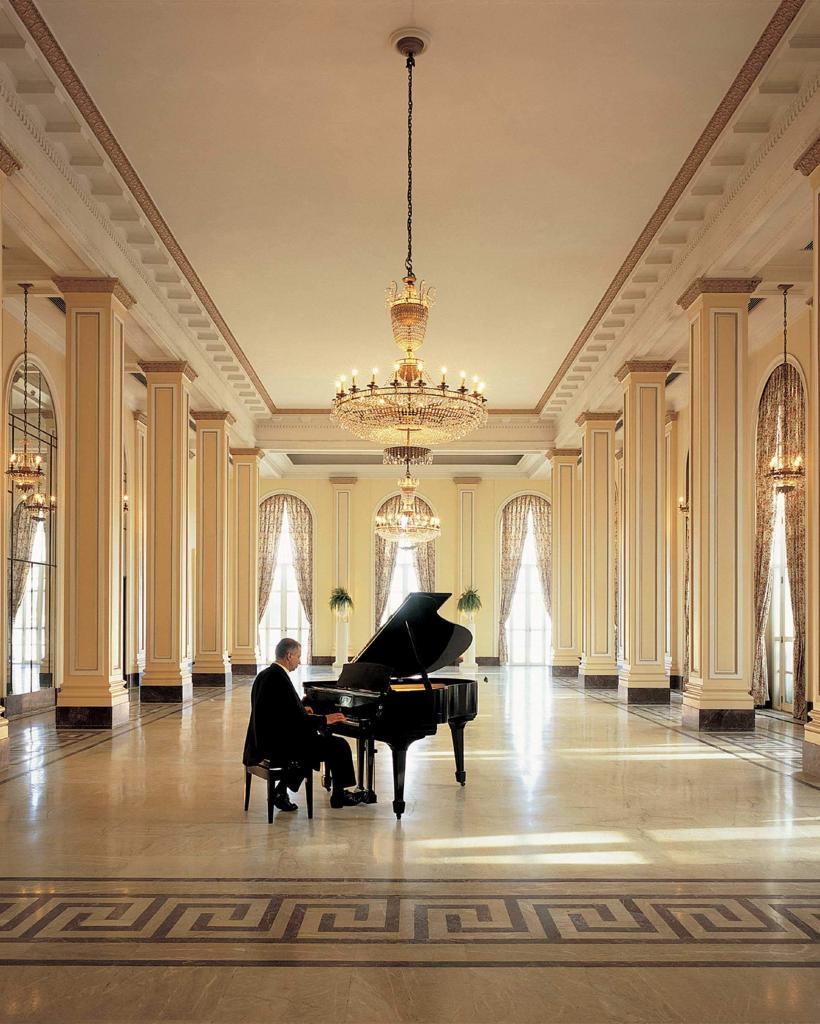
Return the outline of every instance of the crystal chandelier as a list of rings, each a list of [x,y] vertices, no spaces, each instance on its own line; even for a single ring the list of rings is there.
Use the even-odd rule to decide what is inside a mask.
[[[397,483],[401,493],[400,507],[396,511],[377,515],[375,525],[376,534],[391,543],[398,543],[400,547],[408,547],[437,539],[442,531],[439,518],[424,511],[421,506],[416,504],[416,494],[419,484],[418,480],[410,475],[409,463],[407,463],[405,477]]]
[[[53,495],[47,496],[38,490],[28,493],[24,500],[24,506],[26,511],[35,522],[44,522],[48,513],[55,511],[56,507],[56,497]]]
[[[413,270],[412,237],[412,183],[413,71],[416,57],[424,50],[424,41],[416,35],[401,35],[395,45],[405,58],[408,77],[407,135],[407,252],[402,286],[393,281],[387,291],[387,302],[394,340],[402,354],[389,379],[380,381],[374,368],[370,382],[359,384],[357,371],[353,369],[350,384],[344,376],[336,381],[332,415],[341,426],[360,439],[375,442],[385,450],[384,464],[429,464],[432,460],[430,447],[460,439],[486,422],[487,414],[484,384],[475,376],[468,385],[466,372],[462,371],[458,385],[447,383],[446,368],[442,368],[440,381],[436,381],[426,373],[418,352],[424,342],[430,307],[434,300],[434,292],[424,281],[418,282]]]
[[[783,362],[781,366],[781,391],[778,412],[777,446],[776,454],[771,459],[768,477],[776,493],[790,494],[803,480],[806,473],[803,463],[803,453],[799,451],[793,431],[789,429],[787,418],[789,411],[786,407],[786,376],[789,371],[787,355],[787,296],[792,284],[783,284],[778,286],[783,294]]]
[[[29,371],[28,348],[28,296],[31,284],[25,283],[20,285],[24,293],[24,350],[23,373],[23,437],[22,450],[18,452],[11,451],[6,473],[17,489],[25,493],[34,490],[43,478],[42,459],[39,450],[39,438],[36,452],[29,447],[28,424],[28,397]]]

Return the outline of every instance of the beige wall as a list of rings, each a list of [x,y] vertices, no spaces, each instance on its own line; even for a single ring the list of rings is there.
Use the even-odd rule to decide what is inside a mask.
[[[486,480],[476,485],[475,557],[475,580],[484,606],[476,619],[477,657],[497,657],[497,586],[499,550],[498,542],[500,514],[505,503],[515,495],[528,491],[550,497],[549,480],[537,479]],[[272,494],[282,492],[295,494],[306,502],[314,514],[314,655],[325,656],[334,652],[334,622],[327,604],[334,581],[334,545],[333,488],[329,480],[311,479],[264,480],[260,480],[260,501]],[[382,479],[361,479],[352,486],[350,551],[351,561],[351,594],[355,607],[351,622],[351,651],[356,654],[374,632],[373,519],[380,504],[396,491],[395,482]],[[423,479],[418,493],[428,501],[442,522],[442,536],[436,543],[436,588],[454,595],[442,608],[442,616],[457,622],[458,554],[457,488],[451,479]]]

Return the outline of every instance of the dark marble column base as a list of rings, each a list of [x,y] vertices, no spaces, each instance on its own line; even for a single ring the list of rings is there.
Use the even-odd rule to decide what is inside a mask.
[[[55,710],[55,724],[58,729],[110,729],[126,723],[129,717],[129,704],[125,702],[115,706],[91,707],[57,706]]]
[[[585,689],[618,689],[619,679],[617,675],[586,674],[579,671],[578,676],[579,681],[583,683]]]
[[[129,688],[135,687],[139,686],[141,677],[141,673],[136,672],[126,674],[124,681]]]
[[[194,671],[192,674],[192,683],[193,687],[204,686],[219,686],[230,687],[232,682],[232,672],[200,672]]]
[[[256,663],[247,663],[245,664],[232,662],[231,671],[233,676],[241,676],[245,677],[252,676],[256,676],[260,670]]]
[[[56,705],[57,691],[52,687],[46,687],[29,693],[19,694],[7,694],[0,702],[5,706],[5,717],[9,720],[51,709]]]
[[[682,675],[670,674],[669,678],[670,682],[670,688],[674,690],[679,690],[683,689],[684,680]]]
[[[684,705],[682,711],[682,727],[699,731],[732,732],[753,732],[755,728],[755,714],[753,709],[696,709]]]
[[[140,702],[145,703],[181,703],[192,698],[192,682],[186,682],[180,685],[155,685],[143,683],[140,689]]]
[[[579,674],[579,670],[578,666],[570,665],[553,665],[549,667],[551,675],[558,677],[572,677],[577,678]]]
[[[496,656],[476,656],[476,662],[478,666],[500,667],[500,657]]]
[[[668,705],[670,701],[670,689],[666,687],[632,687],[619,685],[618,690],[620,700],[627,704],[660,705]]]

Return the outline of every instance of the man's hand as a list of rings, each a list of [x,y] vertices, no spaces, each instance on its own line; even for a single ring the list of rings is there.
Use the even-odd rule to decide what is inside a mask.
[[[305,703],[304,708],[304,709],[307,713],[312,715],[315,714],[315,713],[312,707],[306,704]]]
[[[331,713],[326,716],[326,721],[327,725],[332,725],[346,721],[346,717],[343,713],[335,712],[336,713]]]

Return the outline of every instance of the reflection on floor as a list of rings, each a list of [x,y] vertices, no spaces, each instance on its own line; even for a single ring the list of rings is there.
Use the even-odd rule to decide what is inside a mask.
[[[378,805],[332,812],[320,790],[315,818],[282,814],[268,827],[261,787],[244,816],[240,756],[250,687],[201,691],[184,707],[132,705],[131,721],[112,734],[55,732],[46,715],[13,723],[11,761],[0,777],[3,835],[0,892],[0,979],[4,1021],[494,1021],[815,1021],[820,959],[820,792],[790,777],[799,766],[799,728],[776,716],[761,716],[755,736],[698,735],[681,730],[679,708],[622,707],[607,693],[584,694],[573,680],[552,680],[543,668],[486,671],[478,718],[467,730],[468,784],[455,784],[448,731],[413,746],[408,759],[407,814],[399,825],[390,811],[390,754],[384,746],[377,757]]]

